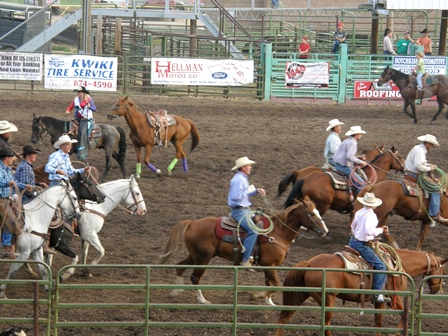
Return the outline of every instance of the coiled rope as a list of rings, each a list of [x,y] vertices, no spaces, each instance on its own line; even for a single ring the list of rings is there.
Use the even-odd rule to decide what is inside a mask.
[[[400,257],[397,253],[395,249],[391,246],[385,243],[377,242],[375,242],[375,252],[387,267],[388,263],[385,257],[385,253],[389,254],[395,262],[394,268],[390,270],[392,271],[401,271],[403,266],[402,267],[402,262]]]
[[[372,185],[376,183],[377,179],[377,173],[375,169],[371,164],[367,163],[366,168],[371,170],[370,178],[367,177],[367,175],[364,170],[358,169],[360,168],[357,164],[352,170],[349,176],[350,181],[355,185],[359,185],[361,189],[367,185]],[[360,175],[366,179],[360,179],[355,175]]]
[[[430,177],[427,173],[419,174],[418,177],[417,182],[420,187],[424,190],[430,193],[437,193],[441,191],[439,190],[445,190],[448,186],[448,180],[446,174],[442,169],[438,168],[432,171],[437,173],[441,177],[437,178],[434,178]]]

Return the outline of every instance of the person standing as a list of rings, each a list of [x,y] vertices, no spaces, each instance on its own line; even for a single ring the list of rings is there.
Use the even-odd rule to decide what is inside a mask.
[[[345,175],[349,177],[355,165],[359,165],[361,168],[366,166],[368,164],[366,162],[356,157],[357,149],[357,142],[361,140],[362,136],[367,133],[359,126],[352,126],[349,131],[344,134],[349,137],[340,144],[333,157],[334,165],[337,170]],[[357,181],[362,181],[361,177],[355,172],[354,173],[356,181],[353,181],[358,194],[362,187]],[[354,197],[350,188],[350,200],[353,201]]]
[[[416,56],[417,60],[416,66],[413,68],[413,72],[416,72],[417,90],[417,99],[421,99],[423,96],[423,84],[422,79],[425,72],[424,61],[424,57],[425,57],[424,53],[420,52],[417,52],[415,56]]]
[[[338,48],[341,43],[346,43],[346,36],[347,34],[345,30],[343,30],[343,24],[342,22],[338,22],[337,24],[337,28],[334,32],[334,39],[335,37],[334,44],[332,50],[333,55],[335,52],[336,54],[336,52]]]
[[[265,196],[266,194],[265,190],[261,188],[256,188],[252,185],[249,185],[248,176],[251,174],[252,166],[255,162],[246,157],[241,157],[236,160],[232,171],[237,171],[231,181],[228,196],[228,204],[231,209],[231,215],[247,233],[243,243],[243,253],[241,265],[244,266],[251,266],[250,258],[257,239],[257,233],[248,225],[248,216],[250,216],[250,205],[251,207],[250,197],[260,194],[260,195]]]
[[[437,169],[437,165],[427,163],[426,154],[435,147],[440,145],[439,144],[436,137],[430,134],[426,134],[417,138],[421,143],[421,144],[414,146],[407,156],[405,163],[406,174],[417,180],[419,174],[429,172]],[[443,223],[448,223],[448,219],[444,218],[440,215],[441,191],[430,193],[429,206],[429,215],[431,218],[431,222],[430,227],[435,227],[436,222]]]
[[[98,111],[92,99],[88,90],[83,86],[78,87],[80,88],[73,90],[77,92],[77,95],[67,108],[66,111],[66,115],[70,114],[73,109],[75,109],[75,121],[78,125],[78,138],[79,140],[77,150],[77,156],[79,160],[83,161],[87,158],[88,154],[89,144],[88,138],[91,132],[93,125],[93,112]]]
[[[383,54],[388,55],[397,55],[397,54],[393,48],[393,33],[391,29],[387,28],[385,31],[384,35],[383,46]]]
[[[50,186],[61,185],[62,180],[68,181],[70,176],[74,176],[77,172],[82,174],[89,171],[91,167],[87,167],[79,169],[74,169],[72,166],[69,154],[71,150],[72,144],[78,141],[75,139],[71,139],[68,135],[64,134],[53,144],[54,148],[59,150],[52,153],[49,157],[48,162],[45,167],[45,172],[49,174]]]
[[[11,148],[11,146],[9,142],[11,138],[13,132],[17,132],[18,131],[17,127],[13,124],[5,120],[1,120],[0,123],[0,149],[7,148]]]
[[[336,151],[341,143],[341,138],[340,140],[339,134],[341,133],[343,122],[341,122],[337,119],[332,119],[334,120],[329,121],[329,125],[326,130],[327,131],[332,130],[326,140],[324,152],[325,166],[329,165],[334,166],[333,156]]]
[[[424,49],[424,53],[427,57],[428,56],[432,55],[432,41],[429,37],[429,32],[427,28],[424,29],[424,30],[419,33],[423,34],[417,39],[416,44],[422,45]]]
[[[387,270],[386,266],[373,249],[371,245],[374,238],[383,233],[388,233],[388,226],[378,227],[378,218],[374,211],[376,207],[382,204],[382,200],[375,197],[374,193],[367,193],[362,197],[357,197],[357,200],[365,206],[356,212],[353,220],[350,226],[352,236],[349,243],[349,246],[358,251],[363,258],[370,264],[371,264],[374,270]],[[387,279],[387,274],[378,273],[373,274],[372,287],[373,290],[383,290]],[[385,298],[383,294],[374,295],[373,303],[381,303],[390,302],[390,298]]]
[[[300,45],[299,46],[299,54],[300,54],[299,58],[302,59],[307,59],[309,55],[310,51],[310,44],[309,44],[307,36],[302,36]]]
[[[414,44],[414,40],[411,38],[409,30],[404,33],[404,37],[397,42],[397,54],[400,55],[409,55],[410,53],[410,47],[413,42]]]

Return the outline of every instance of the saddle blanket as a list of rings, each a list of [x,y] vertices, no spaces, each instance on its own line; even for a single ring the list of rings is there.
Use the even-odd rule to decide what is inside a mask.
[[[235,242],[234,237],[234,232],[236,233],[237,228],[237,224],[234,220],[227,217],[218,217],[216,222],[215,229],[215,233],[216,237],[230,243]],[[261,221],[263,224],[263,229],[269,228],[269,223],[268,218],[262,217]],[[239,235],[242,242],[246,236],[246,231],[240,227]],[[260,243],[264,243],[268,241],[267,237],[263,235],[258,235],[258,239]],[[235,226],[233,227],[229,225],[229,220],[233,221]]]

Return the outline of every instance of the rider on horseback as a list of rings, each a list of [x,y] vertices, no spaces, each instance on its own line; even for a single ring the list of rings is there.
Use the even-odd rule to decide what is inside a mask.
[[[336,151],[341,143],[339,135],[341,133],[343,122],[341,122],[337,119],[332,119],[334,120],[329,121],[329,125],[326,130],[327,131],[331,130],[331,132],[327,138],[325,145],[324,154],[325,162],[324,167],[329,168],[334,166],[333,156]]]
[[[413,68],[413,72],[416,72],[417,76],[416,75],[417,87],[417,99],[419,99],[423,98],[423,87],[422,78],[425,73],[425,70],[423,58],[425,57],[424,53],[418,51],[415,55],[417,59],[417,63],[415,67]]]

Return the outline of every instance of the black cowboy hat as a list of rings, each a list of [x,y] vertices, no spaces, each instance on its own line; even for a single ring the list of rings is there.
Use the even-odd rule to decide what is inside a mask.
[[[80,86],[76,89],[72,91],[81,92],[83,92],[87,94],[90,94],[88,90],[83,86]]]
[[[428,29],[427,28],[423,29],[420,33],[422,34],[426,34],[429,33]]]
[[[22,154],[20,155],[24,156],[28,154],[36,154],[42,152],[38,149],[37,149],[32,145],[26,145],[23,147]]]
[[[7,147],[0,149],[0,158],[9,157],[17,156],[17,155],[11,148]]]

